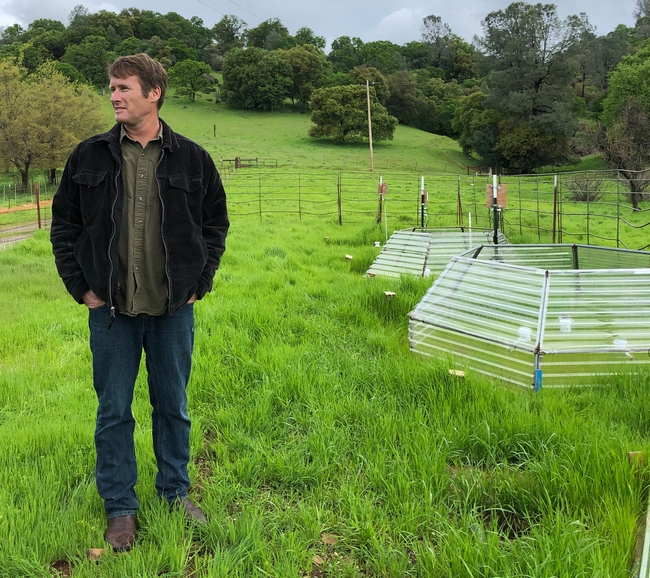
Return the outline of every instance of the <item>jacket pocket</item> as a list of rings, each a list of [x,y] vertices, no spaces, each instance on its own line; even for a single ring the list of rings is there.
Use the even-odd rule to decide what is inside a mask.
[[[182,175],[168,177],[169,187],[169,191],[172,201],[172,206],[177,213],[199,224],[202,217],[202,179],[189,177]]]
[[[81,211],[85,222],[86,221],[93,218],[103,207],[107,197],[107,172],[80,172],[72,176],[72,180],[79,186],[79,195]]]

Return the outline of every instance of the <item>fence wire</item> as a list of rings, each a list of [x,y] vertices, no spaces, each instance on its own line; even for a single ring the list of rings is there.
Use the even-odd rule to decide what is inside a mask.
[[[394,173],[239,171],[229,176],[227,186],[228,202],[232,218],[256,216],[261,221],[276,214],[294,215],[299,219],[308,216],[335,217],[340,224],[390,220],[393,228],[462,226],[491,227],[493,223],[491,196],[492,177],[488,175],[412,174]],[[522,242],[569,242],[641,249],[650,246],[647,239],[648,209],[634,210],[625,182],[616,171],[595,171],[589,172],[498,177],[499,185],[506,185],[507,203],[500,212],[500,221],[506,234],[520,238]],[[379,181],[387,184],[387,194],[379,195]],[[427,201],[423,208],[421,202],[423,189],[427,191]]]
[[[231,219],[255,218],[260,220],[296,217],[300,220],[312,218],[333,220],[341,225],[378,222],[394,230],[415,227],[492,227],[491,189],[492,177],[484,174],[465,175],[334,171],[304,172],[287,172],[276,170],[241,169],[223,172]],[[644,207],[650,199],[643,193],[639,193],[640,204],[637,211],[631,201],[629,182],[616,171],[592,171],[588,172],[498,177],[499,184],[507,189],[507,200],[499,215],[502,231],[516,242],[546,242],[591,244],[644,250],[650,246],[648,231],[650,209]],[[34,183],[23,189],[10,180],[0,186],[0,240],[13,238],[37,227],[39,207],[42,227],[47,227],[51,216],[50,204],[56,188],[45,179],[39,182],[40,207],[36,206]],[[379,194],[380,181],[387,187]],[[426,204],[422,204],[424,188]]]

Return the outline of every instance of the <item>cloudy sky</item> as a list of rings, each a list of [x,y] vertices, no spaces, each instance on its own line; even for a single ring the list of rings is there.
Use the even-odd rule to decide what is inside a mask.
[[[103,9],[118,12],[123,8],[132,7],[165,13],[175,11],[187,18],[195,15],[201,18],[209,28],[225,14],[234,14],[245,20],[251,29],[267,18],[279,18],[292,34],[300,27],[307,26],[330,41],[342,35],[357,36],[366,41],[385,39],[400,44],[419,39],[421,21],[424,16],[435,14],[450,26],[453,32],[470,42],[475,34],[481,34],[481,22],[489,12],[507,7],[511,0],[291,0],[183,0],[107,0],[0,0],[0,25],[19,23],[25,27],[36,18],[49,18],[59,20],[67,25],[69,13],[75,5],[81,3],[92,13]],[[607,34],[619,24],[632,25],[636,0],[556,0],[556,5],[561,18],[582,12],[586,13],[599,34]]]

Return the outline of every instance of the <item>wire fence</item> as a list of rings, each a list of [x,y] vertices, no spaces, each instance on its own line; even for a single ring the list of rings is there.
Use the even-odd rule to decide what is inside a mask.
[[[254,218],[262,222],[269,219],[328,219],[341,225],[381,223],[387,231],[415,227],[471,227],[490,228],[493,224],[491,176],[484,174],[467,175],[330,171],[308,172],[287,172],[275,170],[228,170],[227,166],[223,176],[226,183],[229,212],[232,220]],[[638,194],[641,201],[637,211],[631,201],[627,182],[618,171],[592,171],[576,173],[500,176],[499,183],[506,196],[499,214],[500,227],[507,236],[519,242],[580,243],[644,250],[650,246],[648,232],[650,209],[646,208],[650,195]],[[0,243],[26,237],[38,227],[48,227],[51,216],[51,201],[56,188],[43,179],[34,181],[25,189],[12,182],[0,185]]]
[[[492,196],[492,176],[484,174],[467,175],[390,173],[238,171],[229,175],[227,186],[229,213],[233,219],[255,217],[261,220],[291,215],[299,219],[309,217],[334,218],[340,225],[389,221],[391,228],[460,226],[491,227],[493,223]],[[648,235],[650,209],[643,208],[644,201],[650,197],[640,194],[641,204],[638,211],[631,202],[626,180],[616,171],[592,171],[588,172],[535,175],[499,176],[498,180],[506,196],[505,204],[500,210],[499,219],[504,232],[525,242],[578,243],[641,249],[650,246]],[[385,187],[380,194],[380,183]]]
[[[51,206],[53,196],[56,190],[56,185],[49,184],[49,179],[31,181],[26,187],[10,181],[0,184],[0,248],[4,248],[8,245],[27,238],[33,234],[34,230],[41,228],[48,228],[51,220]]]

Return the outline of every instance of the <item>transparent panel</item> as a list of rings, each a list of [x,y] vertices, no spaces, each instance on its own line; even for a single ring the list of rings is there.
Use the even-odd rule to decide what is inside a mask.
[[[380,275],[398,277],[402,274],[410,274],[420,276],[427,276],[440,273],[449,263],[453,257],[483,243],[489,243],[494,232],[483,229],[478,229],[471,232],[456,230],[421,230],[396,231],[388,240],[367,272],[369,276]],[[498,237],[499,243],[505,245],[508,241],[500,231]]]
[[[440,273],[449,263],[453,257],[468,250],[479,245],[490,243],[493,237],[493,231],[481,230],[476,230],[469,232],[457,232],[435,233],[431,234],[431,242],[427,259],[426,267],[432,272],[436,274]],[[503,234],[499,232],[498,238],[500,246],[509,243]]]
[[[548,302],[542,342],[542,352],[593,352],[642,351],[647,352],[650,347],[650,269],[633,270],[600,270],[563,272],[553,271],[549,277]]]
[[[512,265],[537,268],[546,270],[551,269],[562,270],[573,269],[573,254],[571,245],[515,245],[509,244],[505,246],[498,246],[492,245],[483,247],[481,251],[476,258],[483,261],[487,260],[503,262]]]
[[[537,340],[541,300],[545,276],[540,270],[507,267],[497,264],[464,259],[455,259],[440,276],[411,314],[411,318],[429,324],[462,332],[472,336],[481,337],[509,346],[514,346],[532,350]]]
[[[420,276],[425,274],[426,257],[428,253],[431,235],[425,233],[409,231],[398,231],[391,236],[382,249],[380,253],[366,273],[370,275],[380,275],[398,277],[402,274],[410,274]]]
[[[448,360],[449,368],[460,370],[472,369],[484,375],[502,380],[512,384],[528,388],[532,387],[533,377],[534,355],[529,352],[511,349],[499,344],[487,343],[482,339],[437,327],[411,319],[409,329],[409,337],[411,350],[418,353]]]
[[[608,248],[580,245],[577,246],[578,262],[578,268],[582,270],[589,269],[627,269],[650,268],[650,253]]]
[[[650,254],[643,252],[568,245],[525,246],[519,245],[491,246],[476,247],[455,257],[410,315],[410,340],[412,350],[429,355],[449,355],[485,375],[500,378],[513,383],[530,385],[535,367],[535,351],[539,356],[543,387],[560,387],[575,384],[585,385],[598,382],[598,376],[637,372],[641,367],[650,367],[650,266]],[[577,262],[581,269],[572,268]]]
[[[552,388],[565,387],[573,385],[586,386],[602,383],[601,376],[629,374],[633,374],[643,369],[650,369],[650,358],[646,352],[629,357],[623,352],[616,353],[580,354],[569,354],[543,355],[541,362],[541,367],[543,375],[542,382],[542,388]]]

